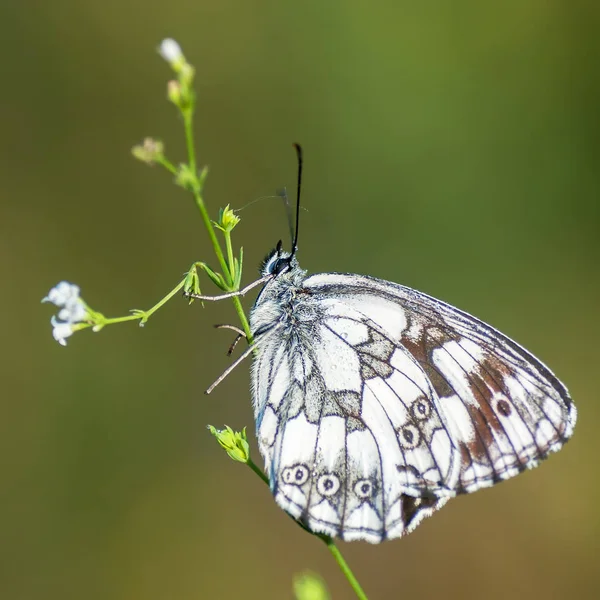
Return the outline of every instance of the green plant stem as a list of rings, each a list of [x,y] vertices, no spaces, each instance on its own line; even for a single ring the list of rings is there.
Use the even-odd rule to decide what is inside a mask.
[[[193,194],[195,202],[199,210],[221,268],[226,282],[230,287],[232,284],[231,275],[222,250],[213,227],[200,190],[199,182],[197,182],[193,189]],[[193,133],[193,110],[189,108],[183,111],[184,125],[190,171],[191,171],[197,179],[197,171]]]
[[[249,458],[247,463],[246,463],[257,476],[268,486],[270,486],[270,483],[268,478],[264,472]]]
[[[195,202],[201,214],[205,226],[207,230],[226,282],[229,287],[233,284],[228,266],[214,230],[203,200],[202,196],[199,190],[194,190],[193,194]]]
[[[250,329],[250,326],[244,310],[242,306],[241,301],[239,297],[233,297],[232,300],[237,313],[241,324],[246,336],[248,344],[250,345],[254,344],[254,338]]]
[[[357,597],[361,600],[369,600],[340,551],[338,547],[335,544],[332,538],[323,539],[322,538],[344,574],[354,591]]]
[[[232,277],[207,211],[199,186],[195,186],[193,192],[195,201],[199,210],[223,273],[225,279],[228,286],[233,286]],[[188,109],[183,112],[184,124],[189,164],[191,172],[195,175],[197,171],[192,123],[193,119],[193,109]],[[232,300],[239,319],[247,338],[249,344],[253,344],[253,339],[248,320],[246,316],[239,297],[233,297]],[[233,264],[233,255],[231,251],[231,264]]]
[[[162,157],[157,158],[157,162],[160,164],[172,174],[177,176],[177,167],[175,167],[169,160],[164,157],[160,156]]]
[[[295,521],[299,526],[310,534],[315,536],[323,541],[334,558],[356,595],[361,600],[369,600],[359,583],[350,567],[332,538],[326,535],[312,532],[299,521]],[[256,475],[265,483],[270,487],[270,483],[268,478],[264,472],[249,458],[247,464]]]
[[[223,235],[225,240],[227,256],[228,263],[230,268],[230,272],[234,278],[235,276],[234,272],[234,268],[235,262],[234,264],[233,250],[231,240],[231,235],[230,231],[224,231]]]
[[[110,318],[106,318],[101,322],[101,326],[117,323],[141,319],[144,322],[155,312],[165,304],[184,287],[185,280],[184,278],[176,287],[157,303],[152,307],[146,311],[135,311],[135,314],[122,317]]]

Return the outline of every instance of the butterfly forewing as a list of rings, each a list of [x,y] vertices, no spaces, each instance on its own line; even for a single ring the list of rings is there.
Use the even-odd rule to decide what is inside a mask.
[[[572,434],[576,416],[575,408],[565,387],[542,363],[513,341],[479,320],[440,301],[406,287],[372,278],[353,275],[325,275],[309,277],[304,284],[318,296],[334,295],[340,302],[353,306],[384,331],[389,330],[395,334],[400,345],[408,350],[427,376],[439,400],[440,415],[460,452],[461,472],[457,492],[474,490],[512,476],[524,469],[532,467],[551,452],[559,449]]]
[[[252,327],[260,332],[253,372],[253,389],[258,438],[275,498],[282,507],[313,530],[348,540],[360,539],[375,542],[405,534],[457,493],[473,491],[510,477],[537,464],[547,454],[560,448],[573,431],[576,413],[565,388],[545,366],[518,345],[481,321],[430,297],[400,285],[358,275],[324,274],[308,277],[297,267],[266,284],[251,314]]]

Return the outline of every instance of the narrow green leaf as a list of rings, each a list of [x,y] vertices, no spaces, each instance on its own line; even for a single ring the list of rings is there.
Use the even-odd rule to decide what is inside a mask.
[[[238,275],[239,271],[239,263],[237,258],[233,256],[233,270],[232,277],[234,285],[234,289],[239,289],[239,279],[240,279]]]
[[[203,269],[211,280],[218,287],[223,290],[228,290],[224,280],[222,274],[216,273],[209,267],[204,263],[200,263]]]
[[[236,259],[236,278],[235,285],[236,289],[240,289],[241,285],[242,272],[243,268],[243,247],[240,247],[240,257],[238,262]]]

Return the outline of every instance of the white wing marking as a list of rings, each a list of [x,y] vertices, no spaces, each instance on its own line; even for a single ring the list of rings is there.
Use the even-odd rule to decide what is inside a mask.
[[[464,404],[457,394],[443,398],[443,409],[451,436],[455,440],[467,444],[474,442],[476,435],[472,420]]]
[[[310,474],[313,462],[318,429],[317,425],[310,424],[302,411],[298,416],[286,422],[281,434],[281,447],[278,455],[274,456],[273,461],[274,472],[276,477],[286,469],[301,465],[307,468],[309,476],[303,484],[299,485],[285,483],[280,476],[277,481],[278,491],[276,498],[279,504],[296,518],[300,517],[306,505],[311,484]]]
[[[347,541],[359,540],[363,539],[372,543],[376,543],[380,542],[383,536],[380,532],[383,528],[383,523],[380,517],[372,506],[368,502],[364,502],[352,511],[344,522],[345,531],[344,538]]]
[[[272,379],[268,403],[276,410],[277,410],[283,398],[288,390],[290,381],[290,373],[289,360],[284,351],[283,347],[280,348],[275,356],[275,374]]]
[[[318,531],[326,534],[330,536],[334,536],[338,533],[341,522],[341,518],[335,509],[327,499],[324,499],[319,502],[310,506],[309,511],[309,517],[307,523],[310,529],[314,531]]]
[[[373,543],[379,542],[383,537],[384,524],[382,517],[384,513],[383,498],[381,456],[377,443],[372,433],[368,430],[349,432],[346,442],[347,446],[348,474],[346,481],[346,487],[343,528],[343,538],[348,541],[364,539]],[[362,482],[370,486],[370,495],[363,494],[364,498],[357,496],[355,488]]]
[[[361,417],[365,425],[372,433],[379,448],[385,449],[381,454],[382,481],[384,493],[385,505],[392,505],[405,490],[401,484],[397,465],[407,465],[406,454],[399,445],[393,425],[385,410],[372,389],[371,382],[367,381],[364,388]]]
[[[429,472],[422,471],[426,480],[432,480],[438,482],[435,477],[441,475],[446,486],[454,489],[455,481],[451,480],[451,470],[453,466],[453,459],[456,454],[456,450],[453,446],[448,433],[443,429],[438,429],[433,434],[430,444],[430,450],[431,454],[435,459],[436,468]],[[456,477],[458,474],[458,470],[456,470]]]
[[[423,370],[416,362],[403,348],[399,348],[392,354],[390,362],[395,371],[388,380],[397,392],[403,403],[410,404],[419,397],[426,397],[430,395],[430,384]]]
[[[458,394],[462,401],[475,406],[479,405],[476,399],[473,395],[469,378],[469,374],[475,372],[479,364],[456,342],[452,341],[433,351],[432,356],[433,363],[439,370],[452,387]]]
[[[335,535],[338,531],[341,524],[342,516],[339,508],[340,500],[339,488],[346,479],[346,424],[344,418],[336,416],[325,416],[320,421],[316,444],[316,451],[313,460],[314,466],[308,500],[308,524],[311,529],[321,531],[330,535]]]
[[[319,342],[313,349],[320,374],[329,391],[343,391],[350,390],[360,392],[362,385],[358,357],[351,347],[343,343],[338,335],[322,326],[319,330]]]
[[[274,444],[276,433],[277,435],[278,419],[276,414],[271,406],[267,406],[263,414],[261,422],[258,429],[258,434],[259,444],[270,447]]]
[[[354,319],[338,317],[326,319],[328,326],[332,329],[351,345],[354,346],[361,343],[367,342],[369,339],[369,328],[363,323],[358,322]]]
[[[349,308],[364,315],[388,333],[391,338],[399,339],[407,327],[407,320],[401,307],[397,306],[391,306],[389,302],[384,298],[380,298],[376,296],[369,296],[368,302],[365,302],[363,297],[345,297],[343,303]],[[317,287],[319,284],[320,275],[310,276],[310,285]]]

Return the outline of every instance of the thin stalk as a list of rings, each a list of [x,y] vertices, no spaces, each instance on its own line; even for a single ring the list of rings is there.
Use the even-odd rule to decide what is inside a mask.
[[[227,284],[230,288],[233,284],[232,277],[207,211],[200,191],[195,186],[194,191],[194,198],[201,215]],[[196,166],[195,149],[192,124],[193,114],[192,110],[190,109],[184,111],[184,124],[190,169],[192,173],[196,174]],[[235,296],[232,300],[240,322],[250,344],[253,344],[253,336],[251,332],[249,323],[239,298]],[[230,264],[233,264],[233,254],[232,249],[227,249],[230,256]]]
[[[251,345],[255,342],[251,331],[249,323],[239,297],[233,297],[232,300],[236,311],[240,320],[240,322],[245,333],[249,345]]]
[[[163,298],[151,308],[145,311],[135,311],[134,314],[122,317],[108,318],[104,318],[101,323],[102,326],[123,322],[142,319],[144,322],[150,318],[150,316],[165,304],[184,287],[185,282],[185,278],[171,291]]]
[[[178,285],[161,300],[147,311],[145,311],[145,317],[148,318],[156,311],[160,308],[169,300],[174,296],[183,288],[185,283],[185,279],[183,279]]]
[[[269,480],[264,472],[249,458],[246,464],[247,464],[258,477],[268,486],[270,486]]]
[[[225,241],[226,246],[227,258],[229,266],[230,273],[232,274],[232,277],[235,277],[235,272],[234,274],[235,267],[232,244],[231,241],[231,235],[230,231],[224,231],[223,233]]]
[[[169,160],[162,156],[158,158],[157,157],[157,162],[160,164],[172,174],[177,176],[177,167],[174,166]]]
[[[354,591],[357,597],[361,600],[368,600],[366,595],[343,556],[339,549],[335,544],[332,538],[328,538],[324,539],[322,538],[344,574]]]
[[[143,319],[145,315],[141,314],[135,314],[126,316],[113,318],[106,318],[101,324],[102,326],[125,322],[130,321]]]
[[[198,184],[193,187],[193,194],[195,202],[199,210],[224,276],[226,282],[229,287],[232,285],[231,275],[222,250],[213,227],[205,205]],[[183,111],[184,126],[190,171],[197,177],[197,171],[192,123],[193,121],[193,112],[191,107]]]

